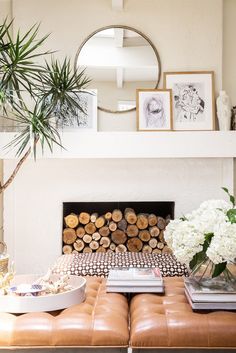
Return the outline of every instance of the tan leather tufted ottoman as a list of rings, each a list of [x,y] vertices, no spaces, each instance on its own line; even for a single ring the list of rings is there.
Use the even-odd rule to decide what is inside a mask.
[[[86,298],[85,302],[71,307],[62,311],[51,313],[29,313],[20,315],[16,315],[5,313],[0,313],[0,352],[2,348],[29,347],[56,347],[83,347],[87,346],[112,347],[127,347],[129,341],[128,318],[128,304],[126,299],[122,294],[110,293],[106,293],[105,288],[105,280],[94,278],[87,278],[86,294]]]
[[[236,312],[217,311],[213,312],[193,312],[184,294],[184,288],[183,279],[175,277],[173,278],[165,278],[165,295],[147,294],[138,294],[132,298],[130,307],[131,319],[130,346],[134,348],[152,348],[156,347],[167,348],[175,348],[173,347],[184,348],[196,347],[205,348],[236,348]]]

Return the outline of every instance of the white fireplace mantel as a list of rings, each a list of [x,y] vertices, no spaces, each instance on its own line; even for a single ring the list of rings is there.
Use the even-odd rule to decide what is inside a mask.
[[[63,202],[134,201],[175,201],[175,216],[178,217],[198,207],[201,202],[208,199],[227,197],[220,187],[225,186],[232,190],[234,186],[234,157],[236,157],[236,132],[204,131],[206,132],[100,132],[94,133],[64,132],[62,138],[63,144],[68,150],[55,149],[53,154],[47,152],[35,162],[29,157],[12,184],[4,193],[4,239],[8,246],[8,251],[15,264],[18,273],[26,273],[30,267],[32,273],[45,273],[47,269],[61,253],[62,209]],[[0,133],[0,156],[3,160],[4,181],[6,180],[15,168],[14,153],[5,154],[1,147],[14,138],[12,133]]]
[[[156,132],[86,132],[77,131],[73,132],[63,132],[61,135],[63,145],[65,149],[56,146],[53,153],[46,151],[43,156],[39,154],[39,158],[213,158],[231,158],[236,157],[236,131],[190,131]],[[7,151],[2,148],[13,139],[16,133],[10,132],[2,132],[0,135],[0,159],[10,159],[15,158],[15,151]]]

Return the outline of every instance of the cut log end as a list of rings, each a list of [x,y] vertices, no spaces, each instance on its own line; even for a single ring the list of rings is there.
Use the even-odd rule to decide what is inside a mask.
[[[162,253],[165,254],[172,254],[172,250],[167,246],[165,245],[162,250]]]
[[[112,219],[114,222],[118,222],[122,219],[123,215],[121,211],[122,210],[116,209],[114,211],[113,209],[112,215]]]
[[[92,253],[92,249],[88,246],[86,246],[85,248],[84,246],[83,253]]]
[[[160,230],[164,230],[166,226],[166,222],[164,218],[160,217],[157,217],[157,225]]]
[[[100,246],[96,251],[97,252],[102,252],[103,253],[108,252],[104,247]]]
[[[110,231],[114,232],[117,228],[117,223],[116,223],[113,221],[112,220],[109,224],[109,227]]]
[[[75,250],[79,252],[81,252],[83,249],[85,245],[84,243],[81,239],[77,239],[75,243],[73,245]]]
[[[95,222],[95,226],[98,228],[100,228],[104,226],[106,221],[104,217],[102,216],[101,216],[97,218]]]
[[[148,245],[153,249],[154,249],[158,246],[157,245],[158,242],[156,238],[151,238],[149,241]]]
[[[127,248],[124,244],[120,244],[116,247],[115,251],[118,253],[120,253],[123,252],[121,253],[127,252]]]
[[[78,238],[83,238],[84,234],[85,236],[85,231],[84,227],[81,226],[76,229],[76,234]]]
[[[109,247],[111,242],[110,238],[106,237],[102,237],[100,241],[100,245],[104,247],[104,248],[108,248]]]
[[[89,222],[90,223],[86,224],[84,228],[86,233],[89,234],[94,234],[92,233],[96,232],[97,229],[95,225],[93,224],[95,223]]]
[[[104,218],[108,221],[110,221],[112,218],[112,213],[111,212],[107,212],[106,214],[105,212]]]
[[[76,228],[78,226],[79,222],[78,216],[75,214],[71,214],[69,215],[64,218],[66,226],[70,228]]]
[[[99,243],[97,241],[93,240],[89,243],[89,247],[93,250],[97,250],[99,247]]]
[[[145,253],[152,253],[153,249],[148,245],[144,245],[142,249],[142,252]]]
[[[156,226],[151,226],[153,227],[149,227],[149,230],[151,237],[158,237],[160,233],[160,231],[158,227]]]
[[[76,232],[74,229],[70,228],[65,228],[63,231],[63,242],[68,245],[73,244],[75,241],[77,237]]]
[[[148,242],[150,240],[151,236],[149,231],[147,230],[141,230],[139,233],[139,238],[144,242]]]
[[[68,254],[72,253],[73,249],[71,245],[64,245],[62,250],[63,252],[63,254]]]
[[[154,214],[149,214],[148,216],[148,220],[149,226],[155,226],[157,223],[157,216]]]
[[[85,234],[83,237],[83,241],[87,244],[91,243],[92,240],[92,236],[88,234]]]
[[[81,212],[79,215],[79,221],[80,223],[85,225],[85,224],[89,223],[90,219],[90,214],[86,212]]]
[[[138,238],[132,237],[134,238],[130,238],[127,242],[127,247],[130,252],[137,252],[141,251],[141,250],[143,246],[143,245],[142,241]]]
[[[98,213],[92,213],[90,217],[90,221],[94,223],[95,223],[95,222],[98,217]]]
[[[92,239],[97,241],[100,240],[101,236],[99,233],[100,232],[96,232],[92,234]]]
[[[142,230],[146,229],[148,226],[148,217],[146,215],[142,214],[138,215],[136,224],[139,229]]]
[[[110,232],[110,230],[108,226],[104,226],[99,229],[99,233],[102,237],[106,237],[109,236]]]
[[[139,230],[137,226],[135,225],[129,224],[127,228],[126,232],[129,238],[130,237],[137,237],[139,233]]]
[[[133,224],[135,224],[137,220],[137,216],[135,212],[132,208],[126,208],[124,212],[124,216],[127,222],[132,225]]]
[[[127,238],[126,234],[124,234],[126,233],[118,229],[116,231],[112,232],[112,233],[111,237],[113,242],[118,245],[120,244],[124,244],[126,242]]]

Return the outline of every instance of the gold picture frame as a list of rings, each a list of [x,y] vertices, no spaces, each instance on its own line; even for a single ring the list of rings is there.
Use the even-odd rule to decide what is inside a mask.
[[[200,131],[207,130],[215,130],[215,109],[214,86],[214,71],[188,71],[186,72],[164,72],[164,88],[172,89],[172,100],[173,122],[173,130],[181,130],[179,131],[192,130]]]
[[[137,131],[172,131],[172,89],[136,89],[137,114]]]

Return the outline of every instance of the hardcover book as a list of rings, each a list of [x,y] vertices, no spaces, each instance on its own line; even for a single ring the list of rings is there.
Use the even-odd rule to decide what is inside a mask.
[[[236,310],[236,302],[195,302],[192,301],[190,296],[187,290],[185,288],[185,293],[190,305],[191,305],[192,309],[197,310]]]
[[[164,287],[162,286],[147,286],[143,285],[141,286],[137,285],[131,286],[117,286],[107,285],[106,290],[108,292],[113,292],[132,293],[163,293],[164,291]]]
[[[118,268],[110,270],[107,281],[107,285],[106,287],[108,292],[125,292],[129,293],[136,292],[155,292],[162,293],[164,288],[163,284],[163,280],[159,268]]]
[[[156,281],[162,282],[162,277],[159,269],[157,268],[118,268],[116,269],[112,269],[109,271],[108,280],[117,281],[121,281],[119,280],[126,281],[134,280],[143,281],[153,281],[158,282]]]
[[[184,284],[185,282],[185,289],[191,299],[192,302],[197,303],[208,302],[208,303],[212,302],[223,303],[229,302],[232,303],[236,303],[236,291],[230,291],[215,289],[204,287],[193,282],[188,279],[185,279]]]

